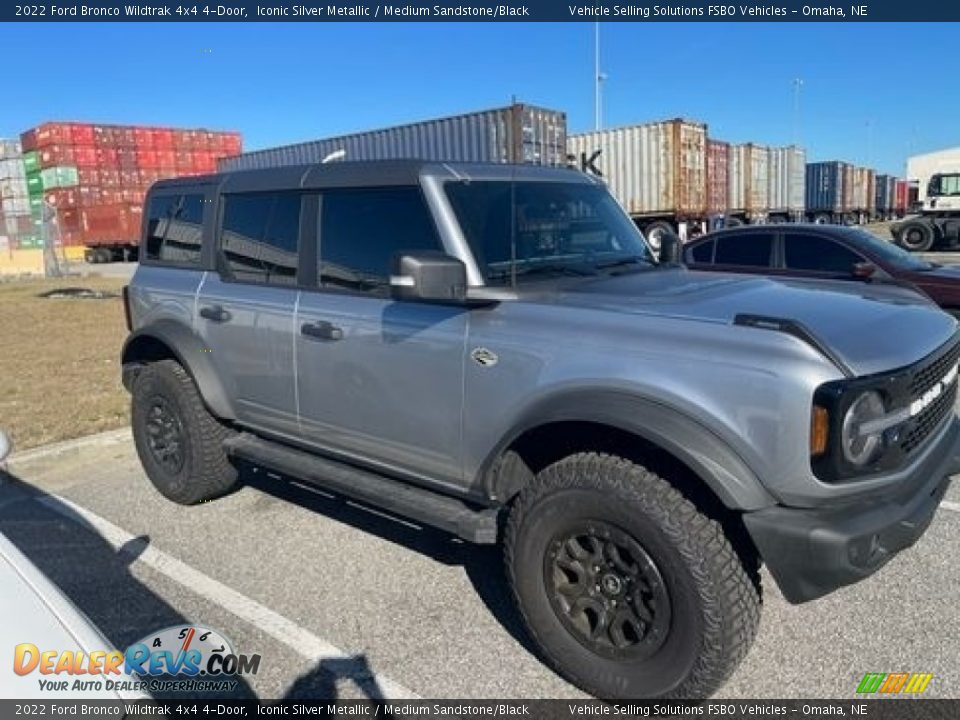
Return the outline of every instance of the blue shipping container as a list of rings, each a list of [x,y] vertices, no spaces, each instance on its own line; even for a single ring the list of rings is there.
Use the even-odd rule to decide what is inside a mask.
[[[843,187],[843,167],[847,164],[839,161],[809,163],[806,166],[806,186],[805,191],[806,208],[808,212],[822,212],[841,213],[845,211],[843,200],[844,196]]]

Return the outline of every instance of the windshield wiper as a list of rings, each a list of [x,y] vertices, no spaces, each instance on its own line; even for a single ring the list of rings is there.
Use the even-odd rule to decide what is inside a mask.
[[[597,273],[592,269],[580,268],[574,266],[563,264],[540,264],[515,268],[515,275],[518,277],[522,276],[541,275],[561,275],[579,277],[593,276]],[[514,271],[507,269],[489,274],[488,279],[494,280],[508,278],[514,276]]]
[[[638,264],[653,265],[654,263],[646,258],[634,257],[626,257],[595,265],[596,269],[607,269]]]

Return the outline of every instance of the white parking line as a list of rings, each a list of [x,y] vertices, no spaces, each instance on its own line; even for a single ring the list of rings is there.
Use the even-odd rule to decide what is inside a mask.
[[[940,502],[940,507],[950,511],[960,513],[960,503],[957,503],[950,501],[945,500]]]
[[[317,636],[294,622],[160,550],[150,545],[135,560],[157,571],[192,592],[216,604],[237,617],[269,635],[315,665],[326,660],[352,661],[353,656]],[[37,498],[38,502],[71,519],[91,527],[118,550],[136,537],[107,520],[65,498],[53,494]],[[369,688],[374,682],[382,699],[420,699],[413,691],[394,681],[358,668],[355,673],[346,672],[345,676],[364,688]]]

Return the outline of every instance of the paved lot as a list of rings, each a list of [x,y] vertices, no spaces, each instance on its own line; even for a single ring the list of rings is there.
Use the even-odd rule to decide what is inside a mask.
[[[529,649],[506,594],[498,551],[465,545],[444,534],[400,522],[280,478],[255,473],[237,494],[192,509],[175,506],[158,495],[144,477],[128,436],[123,432],[58,453],[30,453],[13,462],[5,482],[0,482],[0,527],[94,622],[120,648],[154,631],[186,620],[221,630],[240,652],[262,654],[261,672],[239,688],[238,695],[264,698],[373,695],[466,698],[576,697],[579,693],[542,666]],[[923,671],[936,674],[927,695],[960,697],[960,627],[955,600],[960,596],[960,483],[956,483],[923,541],[870,580],[805,606],[788,606],[766,574],[763,621],[754,650],[722,692],[723,697],[850,697],[864,672]]]

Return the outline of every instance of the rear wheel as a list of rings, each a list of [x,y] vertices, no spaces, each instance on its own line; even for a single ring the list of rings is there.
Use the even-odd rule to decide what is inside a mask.
[[[510,514],[505,535],[506,566],[511,585],[527,628],[547,663],[576,686],[600,698],[681,698],[709,696],[723,684],[744,657],[757,631],[760,602],[758,590],[718,523],[704,515],[667,482],[641,466],[614,456],[587,453],[573,455],[545,469],[522,491]]]
[[[932,229],[928,224],[920,222],[907,222],[900,227],[897,239],[897,244],[909,251],[914,252],[921,252],[929,250],[932,247],[934,238]]]
[[[223,448],[223,442],[231,431],[212,416],[205,406],[193,381],[181,365],[172,359],[148,364],[137,376],[132,392],[132,427],[137,452],[148,477],[160,493],[177,503],[189,505],[217,497],[230,491],[237,483],[237,472]]]
[[[659,252],[664,235],[669,234],[673,234],[676,232],[670,223],[663,221],[656,221],[647,226],[644,231],[644,234],[651,246],[656,252]]]

